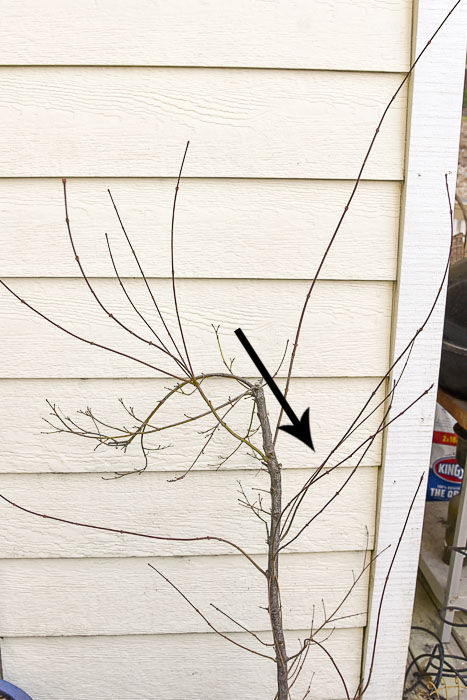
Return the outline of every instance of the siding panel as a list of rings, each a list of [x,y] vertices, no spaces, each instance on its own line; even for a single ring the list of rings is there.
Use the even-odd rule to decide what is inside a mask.
[[[137,415],[147,416],[161,396],[167,383],[165,379],[11,380],[0,380],[0,424],[10,426],[2,438],[2,456],[0,472],[88,472],[125,471],[143,465],[138,445],[124,453],[110,448],[94,450],[94,443],[75,436],[42,434],[48,427],[41,419],[50,416],[46,399],[53,401],[69,416],[90,406],[97,417],[108,423],[126,425],[128,416],[118,402],[122,396],[127,405],[134,407]],[[378,378],[304,378],[292,380],[289,397],[292,405],[298,410],[310,406],[311,428],[316,452],[311,452],[304,446],[281,431],[279,435],[279,454],[285,469],[319,465],[353,421],[378,382]],[[206,439],[196,431],[210,427],[213,420],[203,420],[155,436],[157,443],[170,444],[170,448],[159,452],[149,459],[148,471],[180,471],[188,468]],[[205,405],[194,395],[173,398],[159,413],[161,426],[175,423],[183,413],[194,416],[204,411]],[[225,431],[220,431],[194,469],[213,470],[220,461],[219,455],[226,454],[237,445]],[[328,463],[333,464],[357,447],[363,439],[376,430],[382,418],[382,407],[369,418],[368,422],[354,433]],[[220,405],[232,393],[232,384],[223,380],[206,380],[205,388],[210,398]],[[259,464],[242,448],[223,466],[222,470],[245,468],[257,470]],[[249,422],[250,402],[243,401],[231,414],[231,425],[244,433]],[[363,465],[375,466],[381,463],[381,440],[377,438],[363,460]],[[279,405],[272,396],[267,398],[271,421],[277,420]],[[384,397],[380,390],[367,413]],[[345,464],[353,465],[359,457],[358,453]],[[284,387],[284,380],[278,380],[279,386]],[[146,444],[152,444],[149,436]]]
[[[251,629],[270,633],[268,613],[264,610],[265,580],[261,575],[252,572],[250,563],[240,555],[220,555],[213,557],[187,557],[100,559],[30,559],[5,560],[0,564],[2,593],[1,612],[1,636],[77,636],[141,634],[173,634],[206,632],[206,625],[196,613],[182,603],[177,593],[147,566],[150,562],[191,598],[198,608],[214,618],[219,629],[224,632],[238,631],[238,626],[211,607],[211,603]],[[315,608],[315,626],[324,623],[323,607],[330,616],[342,602],[353,583],[353,571],[356,577],[363,570],[364,552],[335,552],[315,554],[285,554],[282,561],[281,601],[287,629],[296,629],[313,616],[313,607],[317,601],[324,601]],[[331,625],[337,628],[363,626],[366,619],[368,579],[364,574],[336,615],[336,621]],[[260,566],[267,567],[266,556],[256,558]],[[62,615],[55,615],[56,610],[67,611]]]
[[[294,178],[346,179],[355,177],[382,111],[401,80],[401,74],[343,73],[323,71],[282,71],[250,69],[120,68],[3,68],[0,72],[0,117],[2,124],[0,143],[0,177],[61,176],[173,176],[177,173],[186,141],[193,141],[185,170],[185,176],[207,177]],[[401,92],[384,123],[365,172],[368,179],[402,180],[406,105],[405,93]]]
[[[282,0],[265,3],[258,0],[239,0],[219,6],[219,1],[178,0],[168,3],[161,0],[133,0],[130,6],[125,0],[105,0],[98,3],[88,0],[68,4],[65,12],[61,0],[42,0],[40,13],[34,0],[25,0],[20,6],[12,0],[2,2],[3,21],[0,36],[0,64],[76,64],[237,66],[295,68],[311,68],[398,71],[407,69],[409,60],[411,3],[407,0],[352,0],[331,0],[311,3],[306,0]]]
[[[3,640],[5,656],[3,663],[5,673],[12,681],[19,680],[35,700],[61,700],[68,698],[83,700],[93,696],[103,700],[174,700],[180,698],[195,700],[206,700],[206,688],[214,700],[269,700],[274,694],[275,667],[271,662],[249,654],[213,634],[187,635],[48,638],[15,638]],[[302,697],[306,691],[313,673],[313,698],[320,700],[341,700],[346,697],[335,670],[324,653],[315,646],[310,651],[301,679],[294,687],[297,697]],[[326,644],[352,689],[357,687],[361,653],[362,629],[335,630]],[[285,636],[289,643],[298,649],[297,639],[305,639],[309,632],[305,627],[300,630],[293,630]],[[245,633],[237,633],[234,638],[240,643],[251,644],[251,637]]]
[[[176,268],[178,277],[205,278],[309,278],[316,269],[353,184],[341,181],[290,180],[192,179],[183,180],[177,207]],[[76,242],[92,276],[101,277],[114,276],[103,233],[108,232],[120,275],[127,276],[138,274],[136,264],[121,232],[107,192],[110,187],[147,276],[166,277],[170,272],[169,230],[175,181],[171,179],[118,179],[109,180],[91,179],[73,179],[68,182],[69,211]],[[0,183],[0,213],[2,224],[2,257],[0,261],[0,276],[75,277],[77,272],[65,227],[62,186],[60,179],[3,179]],[[321,274],[321,279],[395,279],[401,183],[364,181],[360,187]]]
[[[254,495],[257,488],[267,488],[268,480],[262,472],[234,471],[220,472],[193,472],[184,480],[174,483],[167,483],[170,473],[153,472],[119,479],[103,480],[99,474],[74,474],[2,475],[2,493],[13,501],[37,511],[82,522],[161,535],[188,537],[200,535],[221,536],[242,546],[250,553],[263,553],[265,549],[264,525],[237,502],[240,480],[246,492]],[[157,556],[232,553],[232,547],[215,541],[191,542],[167,542],[105,532],[57,523],[25,514],[2,501],[3,537],[0,543],[0,556],[8,558],[38,557]],[[289,549],[304,552],[359,550],[371,547],[374,529],[377,470],[369,466],[358,469],[343,491]],[[304,523],[307,515],[326,503],[350,474],[349,468],[339,468],[320,480],[310,492],[296,524]],[[310,470],[289,470],[284,473],[284,499],[290,498],[301,488],[309,476]]]
[[[255,372],[254,367],[240,346],[233,332],[239,326],[243,328],[253,345],[259,348],[274,348],[274,355],[263,357],[271,369],[279,365],[287,339],[293,339],[299,314],[309,285],[308,281],[264,280],[181,280],[178,285],[179,304],[187,340],[198,372],[224,371],[211,324],[219,324],[225,356],[236,358],[236,372],[248,376]],[[308,314],[305,319],[301,343],[295,366],[295,376],[382,376],[386,372],[389,346],[392,282],[343,282],[322,281],[317,284]],[[12,297],[0,307],[0,319],[4,332],[0,347],[3,359],[0,377],[89,377],[154,376],[155,371],[74,339],[48,324]],[[96,304],[82,279],[25,279],[11,281],[10,285],[25,299],[66,327],[83,336],[130,353],[158,366],[175,369],[159,352],[129,335],[109,319]],[[150,334],[129,306],[116,280],[93,280],[93,284],[109,310],[147,338]],[[170,280],[156,280],[154,286],[161,308],[167,316],[172,329],[176,328]],[[136,280],[128,280],[128,289],[149,319],[155,319],[143,285]],[[280,372],[284,376],[287,370],[283,364]]]

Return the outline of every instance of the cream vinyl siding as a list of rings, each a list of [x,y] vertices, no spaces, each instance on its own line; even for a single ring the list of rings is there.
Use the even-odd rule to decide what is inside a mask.
[[[237,492],[239,479],[246,489],[253,486],[264,488],[268,480],[251,472],[240,471],[218,472],[215,482],[210,471],[194,471],[190,482],[186,480],[165,486],[172,473],[151,472],[145,479],[109,479],[110,485],[98,474],[66,474],[3,475],[2,482],[13,498],[29,507],[40,499],[41,509],[82,522],[103,521],[107,526],[157,534],[169,520],[178,537],[190,537],[194,527],[204,535],[222,533],[222,537],[235,542],[241,540],[246,550],[252,553],[265,552],[264,528],[251,519],[246,509],[240,507],[230,494]],[[224,542],[168,542],[121,535],[109,536],[106,532],[60,526],[50,521],[32,530],[30,520],[18,511],[5,523],[2,550],[5,556],[37,556],[38,552],[45,556],[55,557],[94,556],[98,553],[107,556],[158,554],[173,556],[193,553],[216,554],[234,551]],[[340,498],[335,498],[316,523],[289,547],[289,551],[326,551],[329,547],[329,532],[334,537],[334,549],[340,551],[364,548],[367,537],[367,523],[372,520],[377,472],[373,467],[362,467],[344,490]],[[307,510],[321,507],[349,475],[349,467],[333,471],[326,480],[321,480],[309,499]],[[293,469],[285,477],[285,497],[290,497],[306,479],[307,470]],[[305,523],[307,514],[304,510],[296,522]],[[188,508],[188,503],[198,504],[196,508]],[[356,510],[351,504],[360,500]]]
[[[178,699],[205,700],[207,691],[212,698],[243,698],[247,700],[274,697],[274,674],[269,667],[273,664],[264,659],[265,666],[259,666],[256,658],[213,634],[162,635],[86,636],[7,638],[4,642],[4,650],[10,660],[9,668],[10,676],[20,674],[24,684],[30,687],[37,686],[39,678],[45,675],[50,679],[42,697],[85,699],[92,691],[98,698]],[[336,629],[328,641],[328,651],[340,661],[339,665],[349,684],[356,687],[359,677],[359,668],[355,661],[356,652],[362,645],[362,630],[358,628]],[[309,665],[316,670],[313,683],[316,687],[315,697],[319,700],[345,700],[345,693],[336,695],[336,675],[329,667],[325,653],[315,647]],[[299,697],[307,691],[310,676],[303,675],[294,687]],[[286,640],[289,644],[307,635],[307,629],[286,632]],[[231,634],[237,643],[246,645],[252,638],[246,632]],[[226,690],[226,679],[232,679]]]
[[[99,472],[118,470],[126,463],[136,466],[140,459],[137,449],[130,451],[126,459],[117,451],[100,449],[90,455],[81,438],[70,436],[63,450],[63,437],[59,435],[44,436],[43,432],[47,427],[42,419],[48,416],[49,410],[44,403],[44,396],[53,397],[54,401],[66,411],[70,412],[77,406],[95,406],[103,420],[123,418],[125,414],[117,399],[124,396],[129,405],[138,405],[141,411],[148,414],[154,405],[154,397],[161,396],[166,382],[164,378],[100,379],[24,379],[20,381],[13,379],[0,380],[0,424],[9,426],[8,450],[3,449],[4,459],[0,461],[0,473]],[[284,469],[318,466],[335,444],[335,437],[344,425],[350,425],[377,381],[374,377],[345,377],[345,401],[342,401],[343,380],[339,377],[293,378],[290,388],[291,401],[300,406],[308,404],[313,415],[314,430],[321,435],[314,453],[298,444],[284,454]],[[194,451],[201,448],[203,439],[190,425],[180,426],[177,440],[170,449],[161,451],[155,460],[148,463],[147,471],[182,471],[188,466],[191,457],[183,443],[190,441]],[[175,422],[181,411],[201,413],[204,407],[196,394],[169,402],[161,411],[161,418],[169,424]],[[368,419],[367,428],[361,427],[349,438],[344,452],[344,446],[336,451],[329,463],[335,464],[359,444],[367,435],[367,430],[375,432],[384,414],[381,407]],[[257,470],[257,461],[240,451],[224,465],[223,470],[244,468]],[[363,458],[362,465],[375,466],[380,460],[381,440],[379,435]],[[221,402],[226,390],[222,380],[213,379],[205,381],[211,397]],[[215,454],[235,445],[234,438],[219,432],[212,440]],[[232,414],[233,426],[240,429],[249,417],[249,407],[245,402]],[[211,469],[212,455],[203,455],[193,469]],[[271,419],[277,419],[279,408],[271,399],[270,404]],[[212,423],[208,418],[199,421],[199,429],[208,428]],[[348,459],[346,464],[354,467],[360,455]],[[385,396],[381,390],[376,394],[379,401]],[[280,386],[284,387],[284,378],[277,380]],[[48,459],[43,459],[46,446]]]
[[[2,95],[2,126],[9,138],[0,140],[0,173],[13,177],[68,177],[173,176],[181,159],[186,139],[193,141],[184,176],[201,177],[349,179],[355,176],[376,124],[386,104],[402,79],[401,73],[368,73],[300,70],[110,67],[3,67],[0,71],[0,88]],[[367,166],[366,178],[400,180],[403,173],[405,110],[406,100],[402,91],[382,128]]]
[[[239,326],[243,327],[253,343],[276,349],[270,363],[278,366],[285,348],[285,340],[293,335],[299,308],[310,285],[304,280],[223,280],[181,280],[178,285],[182,320],[186,328],[186,337],[200,371],[222,371],[222,363],[211,324],[221,324],[221,335],[226,356],[236,356],[235,368],[240,374],[251,375],[255,368],[245,353],[239,353],[238,341],[232,332]],[[306,317],[305,331],[295,369],[295,376],[382,376],[386,369],[390,327],[392,286],[390,282],[324,281],[317,283],[313,303],[313,312]],[[53,365],[53,377],[99,377],[128,376],[153,376],[157,373],[146,366],[135,363],[82,343],[49,325],[14,299],[2,306],[1,322],[5,333],[4,344],[5,357],[0,376],[46,377]],[[172,371],[178,367],[123,330],[97,306],[82,279],[15,279],[10,281],[19,295],[66,327],[72,326],[77,333],[111,346]],[[119,289],[118,281],[93,279],[94,288],[112,313],[133,328],[138,328],[143,338],[150,339],[142,323],[133,321],[134,314]],[[169,279],[159,279],[154,286],[161,308],[173,325],[175,320]],[[139,300],[143,314],[152,313],[142,282],[129,279],[126,287],[135,300]]]
[[[169,3],[158,0],[135,0],[130,4],[124,0],[97,3],[92,0],[80,0],[79,4],[64,4],[58,0],[43,0],[40,13],[34,0],[25,0],[20,7],[14,0],[5,0],[2,6],[4,21],[1,34],[0,53],[2,63],[17,65],[123,65],[300,68],[339,70],[399,71],[408,69],[410,54],[411,4],[408,0],[355,0],[351,3],[341,0],[311,3],[306,0],[294,0],[292,7],[288,0],[239,0],[231,3],[214,0],[175,0]]]
[[[121,273],[144,312],[151,311],[105,190],[110,187],[165,314],[175,328],[170,283],[169,231],[174,181],[187,139],[190,143],[177,214],[176,249],[179,302],[194,365],[201,372],[222,368],[211,324],[220,324],[226,356],[236,356],[236,372],[255,377],[255,371],[232,332],[241,326],[270,369],[278,366],[287,340],[292,338],[308,286],[347,197],[382,110],[399,83],[410,57],[411,3],[403,0],[228,2],[60,2],[44,0],[38,13],[35,3],[4,3],[2,25],[9,28],[0,42],[0,163],[1,277],[26,300],[74,332],[168,368],[167,361],[120,330],[95,305],[73,259],[65,227],[61,178],[67,176],[71,223],[81,261],[108,308],[146,338],[145,328],[129,311],[106,254],[104,234],[109,234]],[[3,674],[39,700],[186,700],[272,700],[275,666],[219,639],[147,564],[154,563],[241,644],[249,637],[208,605],[213,603],[266,639],[265,586],[259,574],[228,546],[219,542],[166,542],[67,526],[28,515],[1,503],[0,627]],[[145,412],[168,384],[156,371],[67,337],[2,291],[0,310],[0,422],[2,426],[1,492],[27,508],[86,523],[172,536],[213,535],[235,540],[261,563],[265,555],[264,530],[237,502],[239,479],[245,488],[265,487],[255,461],[242,450],[218,472],[212,462],[233,444],[223,435],[185,480],[166,483],[189,466],[202,442],[195,430],[182,429],[166,438],[174,446],[154,455],[145,474],[109,480],[114,471],[142,466],[139,452],[92,451],[92,445],[73,437],[41,434],[48,398],[69,413],[88,406],[109,419],[120,411],[119,396]],[[316,287],[304,325],[290,395],[297,408],[311,407],[314,454],[283,434],[279,443],[286,497],[296,492],[350,423],[388,367],[404,156],[407,93],[402,91],[385,121],[355,200]],[[348,486],[284,556],[282,564],[284,611],[290,648],[307,635],[313,608],[318,619],[344,596],[374,543],[381,441],[376,441]],[[358,683],[367,615],[368,577],[361,578],[327,642],[351,689]],[[313,698],[342,700],[346,694],[327,656],[313,648],[292,697],[303,697],[314,670]],[[338,490],[356,462],[355,456],[319,483],[306,500],[302,519]],[[166,408],[165,419],[192,408],[195,397]],[[216,380],[208,385],[214,398],[235,389]],[[382,415],[378,410],[367,425],[374,432]],[[242,427],[246,415],[241,408],[232,420]],[[348,442],[351,449],[365,433],[361,430]],[[277,405],[269,396],[270,414],[277,416]],[[284,386],[285,366],[277,381]]]
[[[185,589],[189,586],[200,605],[205,609],[211,602],[223,609],[230,609],[237,619],[251,615],[251,625],[261,630],[266,612],[261,608],[264,594],[263,583],[259,577],[251,577],[250,566],[240,554],[214,556],[140,558],[56,559],[46,558],[34,561],[35,569],[33,581],[29,579],[31,561],[23,558],[9,559],[2,582],[4,592],[9,596],[10,605],[3,618],[4,631],[17,635],[57,636],[63,633],[62,625],[53,613],[57,606],[66,608],[70,635],[100,634],[105,630],[106,635],[151,634],[156,629],[161,634],[205,633],[205,625],[199,617],[187,615],[186,609],[178,604],[177,594],[166,586],[158,586],[147,574],[147,562],[164,569],[166,575],[175,580]],[[349,551],[321,553],[290,553],[284,556],[282,591],[283,608],[293,628],[299,628],[304,617],[313,615],[312,601],[321,596],[323,590],[330,589],[327,604],[337,607],[352,582],[352,571],[361,568],[363,560],[361,553]],[[348,601],[342,607],[342,616],[352,614],[358,606],[363,613],[355,618],[344,616],[339,627],[348,628],[364,623],[368,580],[364,575],[354,590],[353,602]],[[315,623],[323,624],[323,607],[315,610]],[[296,588],[297,577],[306,581],[303,592]],[[115,590],[115,572],[125,585]],[[238,627],[226,619],[226,629],[238,632]],[[266,560],[263,555],[256,558],[262,567]],[[249,583],[249,595],[245,597],[243,587]],[[127,590],[133,590],[133,598],[128,601]],[[82,611],[85,607],[89,614],[83,618]],[[37,615],[38,604],[43,614]],[[313,577],[308,576],[310,569],[314,572]]]
[[[317,266],[327,244],[338,213],[344,206],[353,183],[345,180],[184,178],[177,210],[177,274],[183,278],[306,279]],[[175,184],[174,178],[74,178],[68,182],[70,217],[87,273],[95,277],[114,277],[103,232],[108,233],[121,276],[137,275],[137,268],[121,232],[107,192],[109,185],[149,277],[167,277],[170,271],[170,248],[167,234],[170,224],[170,206]],[[76,277],[78,268],[72,255],[65,227],[61,181],[53,178],[4,178],[0,190],[0,210],[2,225],[2,255],[0,261],[0,275],[10,277]],[[323,279],[395,280],[397,265],[397,237],[401,189],[399,181],[362,181],[323,270]]]

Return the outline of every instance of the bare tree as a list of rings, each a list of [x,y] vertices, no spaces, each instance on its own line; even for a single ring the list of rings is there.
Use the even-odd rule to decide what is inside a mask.
[[[287,700],[302,671],[310,647],[315,644],[328,656],[347,698],[362,698],[371,679],[378,633],[377,628],[368,678],[362,678],[357,688],[350,690],[338,664],[319,635],[339,619],[342,607],[378,555],[366,556],[361,569],[343,598],[319,625],[311,620],[308,636],[292,652],[286,646],[280,588],[279,566],[282,552],[295,542],[341,493],[355,473],[378,436],[431,390],[431,385],[395,416],[391,412],[393,398],[406,367],[414,344],[428,322],[439,299],[449,268],[449,258],[433,304],[409,342],[378,383],[351,424],[318,467],[314,469],[300,489],[284,505],[282,489],[282,466],[277,455],[276,444],[282,417],[282,409],[276,426],[271,426],[262,377],[255,381],[235,373],[232,362],[225,357],[218,328],[213,328],[225,371],[194,372],[195,365],[184,330],[178,302],[174,253],[176,208],[183,168],[188,148],[187,143],[178,175],[173,199],[170,236],[172,297],[176,320],[175,327],[171,328],[140,261],[111,192],[109,196],[124,237],[137,265],[154,313],[149,317],[141,311],[119,271],[108,234],[106,240],[110,261],[122,292],[135,315],[145,328],[144,333],[135,330],[115,315],[101,299],[79,256],[69,215],[66,179],[62,179],[66,229],[79,271],[95,302],[110,320],[141,343],[152,348],[160,359],[156,363],[86,338],[57,322],[21,297],[7,284],[0,280],[3,287],[33,312],[63,332],[83,342],[142,364],[171,381],[171,385],[147,415],[140,416],[135,408],[120,400],[126,418],[124,424],[102,418],[87,406],[72,417],[50,402],[51,416],[46,420],[51,432],[72,434],[93,441],[97,446],[127,451],[132,444],[138,444],[142,459],[142,465],[133,471],[115,472],[114,479],[145,471],[152,454],[167,447],[160,444],[147,443],[164,431],[176,432],[177,428],[208,418],[212,423],[203,433],[202,446],[186,469],[172,480],[184,479],[197,464],[218,432],[228,433],[236,446],[219,459],[215,467],[220,468],[239,450],[244,450],[257,461],[259,470],[268,474],[269,488],[265,495],[260,489],[252,496],[240,485],[239,503],[246,508],[263,524],[267,549],[267,565],[264,569],[248,551],[244,543],[233,542],[219,535],[193,533],[192,537],[170,536],[111,528],[101,524],[80,522],[34,511],[14,502],[6,495],[0,495],[3,500],[26,513],[71,525],[159,540],[178,541],[220,541],[242,555],[265,581],[266,609],[270,619],[271,641],[266,642],[247,625],[214,605],[215,610],[249,635],[251,644],[245,646],[223,631],[174,582],[150,563],[151,568],[184,599],[214,632],[234,645],[274,663],[277,677],[276,700]],[[385,116],[419,60],[458,4],[459,0],[445,17],[412,65],[387,105],[375,130],[352,190],[310,285],[300,313],[288,363],[285,392],[287,398],[306,311],[317,280],[361,181],[364,169]],[[357,461],[348,476],[322,507],[299,523],[297,516],[312,486],[352,458]],[[159,420],[160,410],[170,402],[191,392],[195,392],[204,407],[193,415],[182,413],[176,421],[164,423]],[[348,452],[345,444],[381,408],[383,415],[376,428]],[[207,379],[220,378],[227,387],[238,386],[233,396],[227,388],[225,398],[217,403],[210,395]],[[249,419],[242,429],[232,426],[232,412],[243,401],[249,402]],[[413,504],[422,483],[421,478],[394,551],[386,579],[386,585],[404,533]],[[338,449],[344,452],[332,467],[330,461]],[[286,347],[276,375],[287,356]],[[452,239],[452,207],[449,199],[449,206]],[[449,198],[448,179],[445,175],[447,194]],[[309,697],[311,690],[309,686],[304,697]]]

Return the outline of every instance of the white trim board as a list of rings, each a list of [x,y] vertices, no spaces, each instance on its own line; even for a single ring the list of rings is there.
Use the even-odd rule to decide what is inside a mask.
[[[410,86],[407,133],[406,173],[402,204],[398,278],[393,319],[392,358],[397,357],[424,319],[438,290],[445,266],[449,243],[449,212],[444,177],[449,172],[450,191],[453,201],[456,176],[465,62],[465,42],[467,19],[467,6],[465,2],[458,6],[417,65]],[[379,505],[377,519],[377,552],[391,545],[375,562],[370,600],[370,613],[366,643],[365,677],[368,676],[381,594],[388,568],[421,474],[428,470],[441,344],[445,296],[444,292],[430,321],[418,338],[395,400],[392,415],[396,415],[434,382],[434,389],[388,429],[379,486]],[[383,602],[372,678],[365,696],[366,700],[396,699],[402,697],[404,675],[411,621],[425,500],[426,477],[413,508],[405,535],[394,565]],[[414,3],[413,57],[418,54],[454,3],[446,0],[419,0]]]

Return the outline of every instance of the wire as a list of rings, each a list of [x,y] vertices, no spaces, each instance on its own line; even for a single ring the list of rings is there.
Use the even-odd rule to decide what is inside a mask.
[[[445,653],[444,645],[439,636],[430,629],[420,626],[412,626],[411,630],[423,631],[435,638],[436,642],[431,652],[421,654],[414,658],[407,668],[405,676],[405,684],[404,697],[415,690],[420,687],[428,691],[430,690],[424,681],[429,675],[431,683],[437,690],[440,686],[442,678],[458,678],[464,686],[467,686],[467,659],[464,657]],[[444,616],[447,611],[453,611],[467,613],[467,609],[457,606],[446,606],[439,611],[440,620],[445,623],[457,628],[467,628],[467,623],[463,623],[446,620]],[[407,688],[407,682],[414,667],[415,666],[419,667],[426,659],[426,663],[422,671],[418,670],[415,673],[416,680]],[[465,662],[464,666],[460,668],[457,662]],[[443,700],[441,695],[439,700]]]

